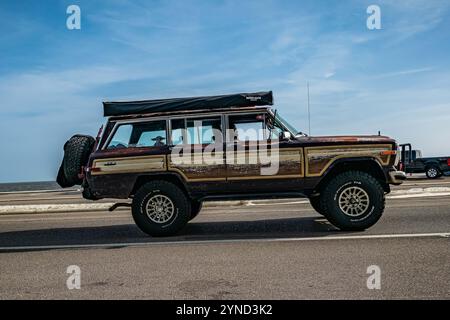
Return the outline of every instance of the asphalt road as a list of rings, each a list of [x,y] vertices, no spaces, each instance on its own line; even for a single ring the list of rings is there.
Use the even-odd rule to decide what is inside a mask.
[[[302,200],[281,201],[205,208],[178,237],[166,238],[149,238],[135,227],[128,211],[38,214],[0,215],[0,299],[107,299],[111,298],[124,299],[310,299],[385,298],[450,299],[450,196],[416,198],[388,200],[384,216],[375,226],[364,232],[339,232]],[[78,265],[81,270],[81,289],[68,290],[65,282],[69,276],[66,272],[68,265]],[[367,268],[372,265],[380,266],[381,274],[381,289],[368,290],[366,283],[368,277]],[[424,188],[429,180],[407,181]],[[438,180],[437,185],[449,182],[449,178]]]

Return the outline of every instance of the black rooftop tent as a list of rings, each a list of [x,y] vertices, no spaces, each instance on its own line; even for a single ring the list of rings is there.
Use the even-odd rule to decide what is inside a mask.
[[[272,91],[267,92],[247,93],[213,96],[164,99],[153,100],[120,102],[103,102],[104,112],[104,116],[117,116],[163,112],[191,110],[206,110],[218,108],[256,106],[273,105],[273,98]]]

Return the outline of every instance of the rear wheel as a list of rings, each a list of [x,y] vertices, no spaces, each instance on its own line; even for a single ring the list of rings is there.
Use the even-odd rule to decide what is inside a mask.
[[[191,205],[190,201],[183,191],[179,187],[172,183],[165,181],[154,181],[145,184],[138,190],[133,199],[132,208],[132,216],[137,226],[144,232],[152,236],[168,236],[177,234],[181,229],[185,227],[191,216]]]
[[[321,194],[320,202],[328,220],[334,225],[342,230],[352,230],[357,231],[364,230],[372,226],[381,218],[385,205],[384,191],[380,183],[372,176],[364,172],[356,171],[349,171],[340,174],[330,181]]]
[[[438,178],[443,175],[442,174],[439,169],[435,166],[431,166],[426,169],[426,176],[430,179],[434,179]]]

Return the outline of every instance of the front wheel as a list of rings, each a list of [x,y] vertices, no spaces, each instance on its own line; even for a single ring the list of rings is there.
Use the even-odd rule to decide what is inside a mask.
[[[381,217],[385,207],[385,200],[384,191],[380,183],[372,176],[364,172],[356,171],[349,171],[340,174],[331,180],[324,189],[321,195],[321,206],[324,210],[329,221],[341,230],[352,231],[359,231],[367,229],[376,223]]]
[[[185,194],[179,187],[172,183],[165,181],[152,181],[142,186],[136,193],[132,203],[132,216],[137,226],[144,232],[152,236],[168,236],[177,234],[181,229],[185,227],[191,216],[191,207],[190,202]]]

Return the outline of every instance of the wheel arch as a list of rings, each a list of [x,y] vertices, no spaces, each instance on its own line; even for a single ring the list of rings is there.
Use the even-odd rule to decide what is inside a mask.
[[[371,175],[379,181],[383,188],[385,192],[390,193],[390,187],[388,182],[384,171],[382,166],[378,160],[374,158],[368,157],[363,158],[345,158],[339,159],[333,162],[330,166],[324,173],[322,177],[314,189],[314,193],[320,193],[321,189],[334,177],[338,174],[348,171],[360,171],[365,172]]]
[[[440,165],[438,161],[436,160],[429,160],[424,162],[424,167],[426,171],[428,168],[435,167],[440,170]]]
[[[175,184],[180,187],[185,194],[190,198],[190,192],[183,178],[178,173],[172,172],[168,172],[164,173],[149,173],[143,174],[138,176],[131,191],[130,196],[133,196],[145,183],[157,180],[167,181]]]

